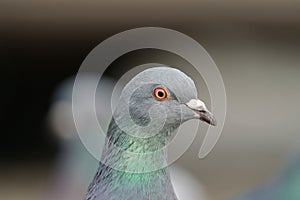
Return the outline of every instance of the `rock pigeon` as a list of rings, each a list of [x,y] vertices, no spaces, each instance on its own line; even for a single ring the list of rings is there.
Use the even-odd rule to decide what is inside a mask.
[[[90,154],[82,143],[76,131],[72,110],[72,93],[75,77],[70,77],[59,84],[53,96],[53,102],[48,113],[48,120],[49,126],[58,137],[60,146],[60,151],[53,169],[49,186],[47,190],[47,199],[51,200],[55,199],[66,200],[83,199],[86,193],[86,189],[94,175],[95,171],[98,167],[98,161]],[[91,73],[87,73],[80,76],[80,100],[76,101],[78,107],[80,107],[81,118],[78,120],[84,128],[85,134],[94,132],[99,133],[98,127],[89,120],[94,116],[95,113],[89,109],[89,105],[87,100],[88,96],[87,93],[94,92],[93,83],[98,80],[98,75]],[[110,96],[116,82],[112,79],[106,76],[102,76],[100,84],[96,91],[96,113],[110,113],[110,108],[107,102],[110,101]],[[102,128],[106,130],[109,124],[111,118],[109,115],[99,114],[99,119]],[[100,150],[102,149],[101,144],[98,144]]]
[[[107,131],[107,139],[103,149],[100,163],[95,176],[89,187],[85,200],[150,200],[176,200],[177,198],[172,185],[169,172],[166,166],[167,158],[166,151],[163,149],[174,135],[174,131],[184,122],[191,119],[199,119],[206,122],[211,125],[216,125],[216,121],[213,115],[208,110],[203,102],[197,98],[197,91],[193,80],[179,70],[173,68],[161,66],[147,69],[136,75],[123,89],[118,103]]]
[[[299,200],[300,198],[300,157],[298,154],[296,158],[292,158],[295,159],[289,164],[287,168],[283,170],[280,174],[275,177],[268,183],[262,187],[251,191],[236,198],[234,199],[237,200]]]

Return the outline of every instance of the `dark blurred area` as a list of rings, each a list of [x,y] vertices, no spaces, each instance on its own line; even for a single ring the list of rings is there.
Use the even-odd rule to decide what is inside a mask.
[[[3,181],[0,185],[5,185],[0,193],[0,199],[27,199],[38,199],[33,193],[37,188],[45,186],[51,175],[52,168],[62,148],[59,138],[49,126],[48,115],[56,89],[66,79],[76,74],[83,60],[92,49],[102,41],[111,36],[125,30],[139,27],[150,26],[170,28],[188,35],[198,41],[208,52],[217,64],[224,80],[228,101],[228,113],[223,135],[215,150],[206,161],[193,161],[183,158],[184,161],[188,161],[187,168],[191,171],[206,185],[208,193],[212,194],[211,199],[225,199],[253,187],[263,184],[282,168],[294,146],[300,144],[298,116],[300,111],[299,101],[300,77],[300,11],[300,1],[229,1],[150,1],[146,2],[136,1],[73,1],[69,0],[39,1],[35,0],[23,1],[0,0],[0,55],[2,96],[0,155],[0,176]],[[136,65],[149,62],[163,62],[176,65],[174,55],[161,56],[161,51],[133,52],[123,56],[110,66],[106,74],[114,79],[118,79],[123,73]],[[22,186],[33,174],[36,179],[31,189],[20,189],[21,198],[17,195],[9,196],[14,187]],[[197,148],[191,148],[190,152],[197,154]],[[216,174],[208,176],[211,171]]]

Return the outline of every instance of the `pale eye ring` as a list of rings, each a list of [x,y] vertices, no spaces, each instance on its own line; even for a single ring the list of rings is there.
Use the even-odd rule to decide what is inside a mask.
[[[156,99],[160,101],[165,100],[167,97],[167,92],[164,88],[160,87],[158,87],[154,89],[153,94]]]

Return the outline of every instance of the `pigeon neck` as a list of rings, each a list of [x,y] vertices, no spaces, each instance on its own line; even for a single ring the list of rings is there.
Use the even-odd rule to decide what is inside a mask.
[[[104,199],[147,199],[151,196],[154,199],[167,199],[175,200],[177,199],[173,189],[168,170],[163,166],[166,166],[166,154],[164,150],[160,150],[165,141],[163,133],[152,138],[144,139],[135,138],[123,132],[112,120],[108,130],[107,139],[102,155],[100,165],[94,180],[90,186],[89,190],[89,194],[95,194],[99,195]]]
[[[170,178],[168,171],[164,169],[157,170],[152,172],[144,173],[132,173],[120,171],[111,168],[101,163],[93,181],[89,188],[89,190],[85,200],[92,199],[121,199],[125,200],[140,199],[148,199],[173,200],[177,200]]]
[[[122,171],[138,173],[145,172],[154,171],[162,168],[166,166],[166,153],[164,147],[167,141],[168,135],[170,133],[160,133],[152,137],[146,138],[138,138],[130,135],[121,130],[116,123],[112,119],[108,130],[106,143],[102,153],[102,157],[101,161],[107,165],[115,169]]]

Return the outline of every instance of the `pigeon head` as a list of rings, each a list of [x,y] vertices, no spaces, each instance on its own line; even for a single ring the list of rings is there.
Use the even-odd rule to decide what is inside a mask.
[[[94,179],[89,188],[86,200],[111,199],[177,199],[176,195],[174,191],[167,168],[167,153],[164,147],[171,137],[171,133],[184,122],[191,119],[200,119],[212,125],[216,125],[216,120],[208,110],[203,102],[197,98],[197,92],[194,81],[182,72],[176,69],[167,67],[155,67],[143,71],[135,76],[123,89],[117,106],[107,132],[107,139],[102,154],[102,158],[98,169]]]
[[[197,98],[197,91],[194,83],[192,79],[182,72],[176,69],[168,67],[156,67],[145,70],[134,77],[123,89],[118,106],[116,110],[115,118],[120,128],[128,134],[139,137],[151,137],[157,134],[166,132],[170,133],[175,129],[179,127],[181,123],[191,119],[199,119],[212,125],[216,125],[216,121],[212,114],[208,110],[203,102]]]

